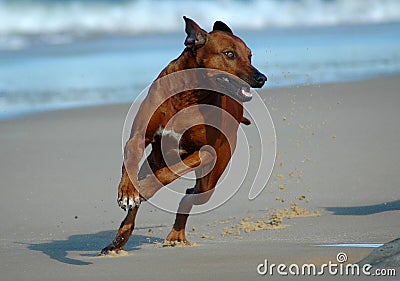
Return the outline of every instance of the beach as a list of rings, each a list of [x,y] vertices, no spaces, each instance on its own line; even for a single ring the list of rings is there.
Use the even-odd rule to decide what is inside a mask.
[[[113,280],[118,279],[141,280],[272,280],[278,276],[259,276],[256,267],[266,259],[272,263],[300,264],[336,262],[337,253],[346,252],[350,264],[365,258],[376,246],[362,246],[357,244],[383,244],[399,237],[400,222],[399,215],[400,206],[398,169],[400,165],[399,88],[400,75],[368,80],[273,89],[266,87],[258,92],[267,105],[275,125],[277,138],[277,157],[272,175],[265,189],[255,200],[248,200],[249,187],[245,181],[237,193],[226,203],[212,211],[190,217],[186,236],[197,246],[182,248],[159,248],[155,243],[163,241],[172,225],[175,216],[144,203],[139,211],[135,231],[126,247],[127,255],[116,257],[98,257],[99,251],[112,240],[125,213],[117,206],[116,197],[122,159],[121,137],[123,124],[130,104],[118,104],[51,111],[0,121],[1,186],[0,209],[1,237],[0,244],[0,264],[1,280]],[[244,219],[254,221],[277,210],[282,210],[290,206],[290,201],[310,212],[320,212],[314,216],[283,218],[282,228],[245,232],[235,235],[222,235],[227,228],[232,229]],[[373,277],[352,277],[347,280],[373,280]],[[244,132],[252,133],[250,127],[244,127]],[[327,281],[335,277],[324,275]],[[356,244],[352,246],[332,244]]]

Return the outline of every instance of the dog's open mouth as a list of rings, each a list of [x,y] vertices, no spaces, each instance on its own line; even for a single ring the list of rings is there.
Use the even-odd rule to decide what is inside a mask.
[[[246,102],[251,100],[252,98],[252,94],[250,90],[250,86],[246,83],[238,78],[236,79],[231,77],[227,77],[226,75],[221,74],[215,76],[216,81],[218,85],[222,88],[222,93],[230,96],[242,102]]]

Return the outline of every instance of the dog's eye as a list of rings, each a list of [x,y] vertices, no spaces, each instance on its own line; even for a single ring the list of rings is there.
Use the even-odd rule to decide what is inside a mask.
[[[235,56],[237,56],[235,52],[231,51],[227,51],[223,52],[224,55],[230,59],[233,59],[237,57]]]

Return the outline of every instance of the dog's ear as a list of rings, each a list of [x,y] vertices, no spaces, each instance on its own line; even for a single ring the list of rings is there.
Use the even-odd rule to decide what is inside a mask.
[[[206,42],[207,32],[200,28],[198,24],[193,21],[193,20],[188,18],[185,16],[183,16],[186,25],[185,30],[187,34],[187,36],[184,43],[186,47],[197,48],[205,44]]]
[[[218,31],[223,31],[228,33],[233,34],[232,30],[223,22],[221,21],[216,21],[213,26],[213,31],[220,30]]]

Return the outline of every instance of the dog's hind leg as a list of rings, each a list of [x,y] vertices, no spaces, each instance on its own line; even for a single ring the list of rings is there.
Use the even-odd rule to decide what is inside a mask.
[[[230,159],[231,152],[229,143],[226,143],[220,147],[217,153],[217,159],[212,171],[208,174],[202,177],[203,173],[202,169],[207,169],[206,166],[196,170],[196,175],[197,179],[194,189],[188,189],[188,194],[185,195],[180,202],[176,217],[173,227],[166,239],[167,242],[180,242],[185,244],[189,244],[185,235],[185,229],[188,217],[193,205],[201,205],[208,202],[220,177],[224,171]]]
[[[191,244],[187,240],[185,234],[185,229],[188,217],[193,205],[201,204],[200,200],[203,202],[208,200],[213,192],[213,190],[210,191],[201,195],[197,193],[201,188],[201,186],[207,182],[209,178],[208,175],[202,178],[198,178],[196,181],[195,187],[187,189],[187,193],[182,199],[179,205],[178,212],[172,229],[165,241],[169,243],[174,243],[179,242],[187,245]],[[196,172],[196,177],[199,174],[197,169]],[[200,197],[204,197],[201,200]]]
[[[171,166],[163,167],[151,173],[144,177],[139,181],[140,187],[139,192],[142,200],[145,201],[149,199],[162,187],[172,182],[183,175],[187,173],[208,165],[212,165],[215,158],[214,154],[206,150],[202,150],[194,153],[190,155],[183,160]]]

